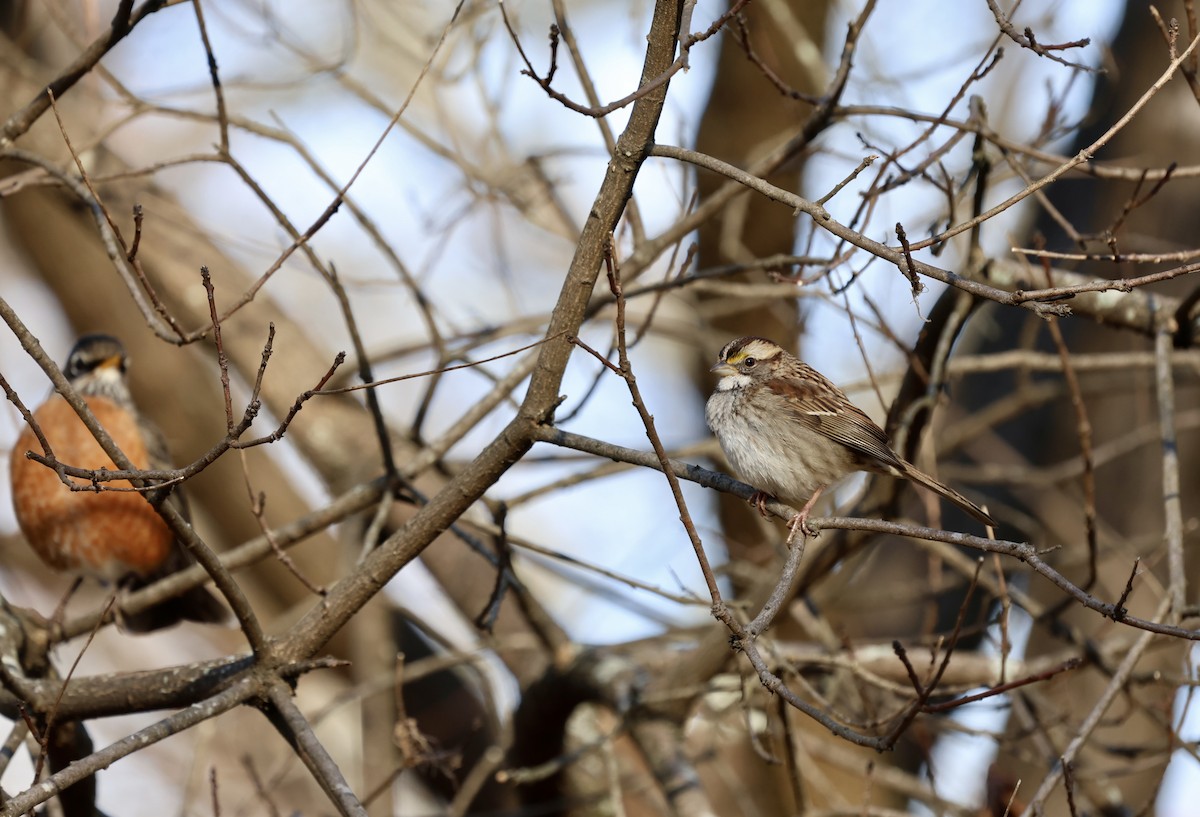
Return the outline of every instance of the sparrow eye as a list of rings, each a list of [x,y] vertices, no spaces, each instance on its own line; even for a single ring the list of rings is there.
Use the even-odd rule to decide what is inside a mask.
[[[754,368],[757,364],[757,359],[753,357],[747,357],[743,362],[743,368],[749,369]]]

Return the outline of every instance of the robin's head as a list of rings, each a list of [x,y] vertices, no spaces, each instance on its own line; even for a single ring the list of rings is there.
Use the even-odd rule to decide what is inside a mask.
[[[85,394],[107,394],[113,397],[128,393],[124,378],[128,361],[123,345],[117,338],[106,334],[90,334],[80,337],[71,351],[63,368],[63,373],[76,389]]]

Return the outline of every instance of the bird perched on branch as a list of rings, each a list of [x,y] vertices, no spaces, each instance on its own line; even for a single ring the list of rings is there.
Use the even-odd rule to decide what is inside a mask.
[[[127,479],[100,483],[101,491],[73,491],[62,483],[55,471],[25,456],[25,451],[43,451],[31,427],[26,427],[14,447],[10,464],[14,513],[27,541],[44,562],[54,570],[95,577],[133,591],[190,565],[193,560],[141,492],[103,489],[133,487]],[[62,372],[115,443],[138,470],[171,468],[162,433],[141,415],[134,404],[126,379],[127,357],[120,340],[109,335],[95,334],[81,336],[70,353]],[[33,415],[59,463],[91,470],[118,469],[65,399],[54,393]],[[117,614],[125,630],[144,632],[171,626],[182,620],[215,623],[226,620],[226,608],[204,587],[195,587],[136,614]],[[186,506],[178,490],[173,491],[186,515]],[[89,486],[88,480],[71,478],[76,485]]]
[[[721,377],[706,406],[706,419],[731,464],[747,482],[760,490],[753,499],[761,513],[767,494],[802,510],[788,523],[792,531],[802,530],[813,507],[825,489],[855,471],[869,471],[909,479],[945,497],[986,525],[996,526],[989,514],[964,496],[916,468],[892,450],[885,433],[832,382],[775,343],[760,337],[741,337],[730,342],[720,351],[718,362],[710,369]]]

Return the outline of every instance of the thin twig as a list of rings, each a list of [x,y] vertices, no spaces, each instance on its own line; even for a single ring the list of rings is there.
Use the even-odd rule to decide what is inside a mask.
[[[1136,640],[1113,673],[1110,681],[1078,728],[1075,734],[1062,754],[1059,762],[1049,772],[1022,814],[1026,817],[1041,813],[1043,805],[1062,777],[1064,766],[1073,763],[1077,755],[1087,742],[1114,700],[1125,691],[1131,676],[1143,654],[1154,638],[1154,632],[1145,632]],[[1154,621],[1160,620],[1171,608],[1171,598],[1166,598],[1160,604],[1154,615]]]
[[[223,345],[221,333],[221,322],[215,302],[215,292],[210,273],[206,266],[202,266],[200,272],[208,303],[214,343],[217,353],[217,357],[225,409],[227,433],[232,434],[234,430],[234,422],[230,387],[229,364],[228,358]]]
[[[656,430],[653,417],[645,404],[629,359],[625,336],[625,301],[623,295],[618,261],[615,257],[615,248],[610,234],[604,257],[610,289],[616,302],[615,326],[619,361],[619,374],[625,382],[658,462],[667,480],[684,528],[692,545],[714,606],[714,615],[727,624],[733,620],[728,610],[724,606],[719,587],[701,540],[687,507],[678,479],[673,471],[665,448]]]
[[[1160,316],[1160,328],[1155,340],[1155,379],[1161,439],[1163,512],[1164,516],[1164,541],[1166,545],[1169,581],[1168,589],[1174,619],[1178,621],[1187,603],[1187,584],[1184,555],[1184,532],[1176,423],[1175,389],[1171,355],[1176,327],[1171,313],[1162,312]]]
[[[1088,550],[1088,575],[1080,587],[1089,591],[1097,580],[1098,540],[1095,473],[1093,443],[1093,431],[1077,374],[1072,363],[1071,356],[1057,318],[1050,316],[1047,320],[1047,327],[1062,364],[1062,372],[1076,417],[1076,430],[1080,452],[1080,460],[1083,467],[1081,477],[1084,496],[1084,517],[1086,542]],[[1043,260],[1043,269],[1048,281],[1052,283],[1048,260]]]
[[[229,123],[224,93],[219,74],[217,62],[208,33],[201,0],[194,0],[191,4],[194,10],[203,47],[205,52],[210,79],[216,103],[218,128],[220,141],[218,147],[220,153],[225,154],[229,153]]]
[[[11,115],[0,129],[0,147],[6,147],[30,128],[50,106],[50,99],[60,97],[97,66],[101,59],[134,29],[143,19],[167,6],[166,0],[148,0],[135,10],[133,0],[120,0],[111,22],[110,28],[77,56],[75,60],[54,79],[48,83],[23,107]]]
[[[0,809],[0,817],[16,817],[30,812],[37,806],[69,787],[105,768],[120,759],[236,707],[257,694],[257,680],[248,676],[217,695],[190,706],[126,737],[119,740],[85,758],[79,760],[7,800]]]

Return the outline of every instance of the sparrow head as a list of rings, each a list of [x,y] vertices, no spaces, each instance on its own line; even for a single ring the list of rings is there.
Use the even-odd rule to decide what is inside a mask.
[[[783,360],[786,353],[779,345],[765,338],[752,336],[748,336],[735,339],[722,348],[718,356],[718,362],[709,370],[724,378],[736,378],[756,381],[768,378]]]

